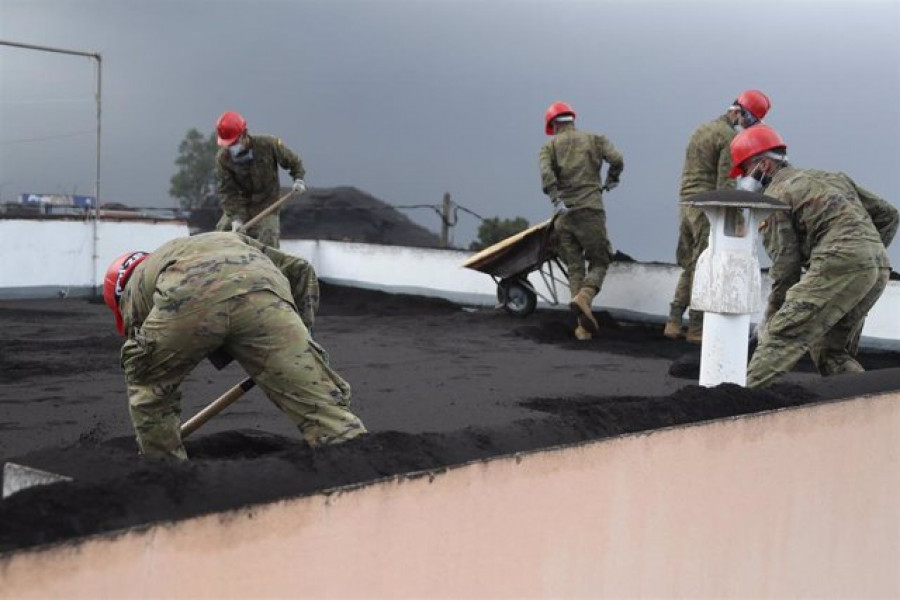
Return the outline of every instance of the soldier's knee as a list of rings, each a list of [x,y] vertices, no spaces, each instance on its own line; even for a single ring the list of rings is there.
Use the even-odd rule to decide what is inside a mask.
[[[787,340],[794,340],[816,335],[814,323],[815,316],[820,310],[820,305],[814,303],[793,301],[783,305],[767,324],[767,330],[771,336]]]

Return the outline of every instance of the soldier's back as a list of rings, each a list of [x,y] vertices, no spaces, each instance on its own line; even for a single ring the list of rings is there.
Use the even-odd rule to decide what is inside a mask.
[[[880,235],[859,198],[853,184],[846,175],[818,170],[787,167],[774,180],[766,192],[791,206],[791,218],[800,240],[804,255],[813,260],[827,260],[832,271],[851,270],[873,266],[888,267],[889,263]]]
[[[169,241],[150,255],[141,274],[142,287],[153,289],[153,304],[162,309],[180,310],[203,303],[212,303],[249,292],[260,290],[270,290],[287,299],[291,298],[289,285],[284,276],[262,251],[246,241],[246,237],[234,233],[212,232]]]
[[[714,120],[702,124],[695,129],[690,138],[686,148],[681,181],[680,196],[683,199],[702,192],[712,191],[720,187],[720,160],[735,135],[734,131],[722,116]]]

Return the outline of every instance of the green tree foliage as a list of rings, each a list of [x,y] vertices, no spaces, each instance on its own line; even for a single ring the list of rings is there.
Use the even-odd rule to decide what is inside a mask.
[[[519,217],[512,219],[505,219],[501,220],[498,216],[493,218],[485,219],[479,227],[478,232],[478,240],[470,244],[470,250],[481,250],[520,232],[528,228],[529,224],[526,219]]]
[[[195,128],[191,128],[179,145],[177,157],[175,161],[178,171],[171,177],[169,193],[171,197],[178,199],[181,207],[187,210],[199,208],[209,203],[215,192],[215,178],[214,171],[216,154],[218,150],[216,135],[213,131],[207,138]]]

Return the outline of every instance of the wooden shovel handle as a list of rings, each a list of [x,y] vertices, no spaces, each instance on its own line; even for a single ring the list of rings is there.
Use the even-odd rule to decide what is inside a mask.
[[[258,214],[242,225],[236,232],[245,233],[262,219],[276,210],[292,196],[294,192],[290,191],[281,197],[272,204],[264,209]]]
[[[181,439],[183,440],[211,419],[237,400],[256,385],[252,378],[247,378],[234,386],[195,415],[181,425],[180,431]]]

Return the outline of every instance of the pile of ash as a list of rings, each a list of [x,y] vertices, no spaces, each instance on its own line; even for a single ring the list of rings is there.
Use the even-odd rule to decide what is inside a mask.
[[[435,248],[440,247],[440,239],[436,234],[413,222],[397,208],[355,187],[342,186],[331,188],[309,188],[306,193],[290,198],[283,207],[280,214],[282,239],[317,239],[372,243],[402,246]],[[192,233],[213,231],[222,211],[213,200],[208,206],[191,211],[188,221]]]

